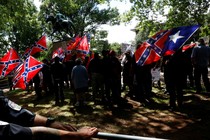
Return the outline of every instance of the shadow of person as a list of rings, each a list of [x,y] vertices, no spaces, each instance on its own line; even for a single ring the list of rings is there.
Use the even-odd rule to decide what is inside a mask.
[[[84,114],[92,114],[93,110],[93,108],[92,107],[88,105],[83,105],[85,106],[80,106],[74,107],[77,113]]]

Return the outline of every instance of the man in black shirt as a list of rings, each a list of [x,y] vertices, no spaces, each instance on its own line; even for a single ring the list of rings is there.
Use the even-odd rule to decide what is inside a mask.
[[[64,95],[63,91],[64,83],[63,79],[64,77],[64,69],[63,65],[60,61],[60,58],[56,56],[54,59],[54,63],[52,63],[51,68],[52,75],[54,84],[55,100],[55,104],[58,105],[60,100],[61,100],[61,103],[64,103]]]

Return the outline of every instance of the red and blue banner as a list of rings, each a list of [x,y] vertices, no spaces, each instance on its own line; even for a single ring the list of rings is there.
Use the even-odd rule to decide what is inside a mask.
[[[47,51],[48,50],[47,45],[46,36],[45,35],[41,37],[38,41],[39,42],[34,43],[36,44],[30,48],[27,48],[23,55],[25,58],[29,57],[31,54],[33,56],[35,54],[42,51]]]
[[[20,88],[24,90],[32,78],[40,71],[43,66],[43,63],[37,60],[34,57],[30,56],[22,63],[19,67],[18,66],[14,73],[14,76],[12,82],[13,80],[13,87],[16,88]]]
[[[20,58],[19,58],[18,54],[15,49],[11,48],[0,60],[0,76],[3,77],[7,76],[10,72],[14,70],[21,62]]]
[[[183,26],[167,30],[160,31],[150,38],[139,47],[134,54],[137,65],[141,65],[142,66],[148,64],[152,64],[150,63],[157,62],[161,57],[162,56],[171,55],[173,54],[184,45],[187,40],[199,29],[200,25],[195,25],[191,26]]]

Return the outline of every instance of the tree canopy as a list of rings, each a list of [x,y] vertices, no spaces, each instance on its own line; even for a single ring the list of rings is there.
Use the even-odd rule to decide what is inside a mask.
[[[15,48],[18,52],[22,53],[28,47],[32,46],[44,33],[48,35],[54,36],[55,39],[60,40],[65,39],[67,33],[63,32],[60,34],[58,33],[52,34],[52,26],[46,22],[46,16],[53,14],[55,15],[59,13],[68,19],[71,20],[74,26],[73,35],[68,37],[73,37],[79,34],[82,35],[86,32],[93,34],[97,33],[97,29],[100,25],[105,24],[115,25],[120,23],[118,9],[114,8],[110,8],[109,6],[103,8],[99,6],[105,3],[108,5],[109,0],[79,0],[81,1],[73,0],[43,0],[39,12],[37,9],[32,0],[17,0],[15,1],[0,1],[0,11],[2,14],[0,21],[0,45],[2,49],[3,47],[1,54],[5,53],[10,47]]]
[[[109,4],[109,0],[79,0],[81,1],[75,0],[68,1],[64,0],[43,0],[43,3],[41,7],[40,14],[43,18],[50,14],[55,15],[58,13],[60,13],[63,15],[73,23],[74,28],[72,37],[79,34],[82,35],[86,32],[89,32],[94,34],[99,26],[103,24],[108,24],[112,25],[119,24],[120,20],[119,19],[119,14],[118,9],[114,8],[106,7],[108,8],[100,8],[100,5],[105,3]],[[53,34],[56,36],[62,38],[64,34]],[[49,33],[52,30],[48,30]]]
[[[110,7],[110,1],[129,1],[127,0],[56,0],[39,0],[42,2],[39,10],[35,7],[33,0],[20,0],[10,1],[6,0],[4,1],[0,1],[0,10],[1,14],[0,25],[0,39],[1,55],[10,47],[15,48],[19,53],[23,52],[26,48],[31,46],[45,33],[55,39],[60,40],[67,38],[71,38],[79,34],[83,36],[86,32],[96,36],[92,38],[98,39],[92,42],[97,46],[101,46],[100,50],[109,46],[107,40],[103,40],[107,34],[103,31],[99,34],[98,27],[103,24],[108,24],[113,25],[120,24],[121,21],[128,22],[132,19],[135,18],[138,22],[135,29],[138,30],[137,40],[143,41],[151,35],[162,29],[167,29],[179,26],[197,24],[201,24],[200,36],[208,36],[210,33],[210,5],[209,0],[158,0],[145,0],[141,1],[137,0],[129,0],[132,4],[130,11],[124,14],[124,17],[120,16],[118,9]],[[52,15],[54,16],[60,14],[64,20],[69,20],[72,24],[71,35],[64,31],[53,33],[51,24],[46,21],[46,17]],[[107,6],[102,6],[102,4],[106,4]]]
[[[0,47],[4,49],[1,50],[1,55],[7,49],[10,47],[17,49],[17,51],[22,50],[24,50],[35,42],[40,36],[41,32],[40,23],[37,19],[37,11],[35,6],[31,0],[19,0],[11,1],[5,0],[7,1],[1,1],[0,4],[0,11],[1,15],[0,22]]]
[[[143,33],[147,32],[146,36],[152,35],[153,34],[159,30],[163,29],[167,29],[176,27],[181,26],[197,24],[201,24],[202,25],[201,32],[200,36],[206,36],[210,34],[210,28],[209,24],[210,18],[210,5],[209,0],[176,0],[145,0],[141,1],[137,0],[131,0],[129,1],[133,4],[129,12],[125,13],[124,16],[124,21],[129,21],[133,18],[137,18],[135,19],[140,22],[139,23],[136,27],[140,32],[138,33]],[[144,37],[140,39],[144,39],[146,37]]]

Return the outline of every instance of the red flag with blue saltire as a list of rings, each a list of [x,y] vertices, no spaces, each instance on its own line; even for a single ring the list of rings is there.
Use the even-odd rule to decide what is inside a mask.
[[[14,70],[21,62],[20,58],[19,58],[18,54],[15,49],[11,48],[0,60],[0,76],[3,77],[7,76],[10,72]]]
[[[150,44],[146,42],[145,42],[141,44],[139,48],[138,48],[134,54],[137,65],[142,65],[140,66],[150,64],[154,62],[157,62],[160,58],[161,56],[156,52],[155,51],[153,48],[151,48]]]
[[[66,54],[65,58],[66,60],[70,60],[71,56],[75,54],[76,52],[76,48],[80,42],[82,38],[78,35],[79,36],[77,36],[69,42],[69,43],[66,49]]]
[[[59,48],[54,51],[53,50],[52,59],[56,58],[54,57],[59,57],[61,62],[62,60],[63,62],[63,60],[65,56],[65,50],[61,47],[59,47]]]
[[[43,63],[35,59],[34,57],[30,56],[24,61],[24,62],[17,67],[14,73],[14,76],[12,82],[13,80],[13,87],[16,88],[20,88],[24,90],[32,78],[42,69],[43,65]]]
[[[143,65],[150,64],[154,62],[156,62],[158,57],[161,58],[161,56],[170,55],[174,54],[177,50],[181,48],[185,43],[200,27],[200,25],[194,25],[190,26],[183,26],[166,30],[158,32],[157,34],[147,40],[146,43],[142,43],[147,45],[144,46],[145,45],[140,45],[142,46],[140,48],[136,50],[135,54],[135,58],[137,65]],[[141,48],[143,46],[145,47]]]
[[[43,51],[47,51],[48,50],[47,46],[46,35],[44,35],[38,40],[39,41],[35,43],[35,45],[30,48],[27,48],[23,55],[25,58],[30,57],[28,56],[33,55],[39,52]]]
[[[90,46],[88,42],[87,36],[86,35],[84,36],[83,37],[78,45],[76,49],[77,53],[77,57],[79,57],[83,59],[85,58],[85,57],[89,52]]]
[[[84,54],[88,54],[89,52],[89,45],[86,34],[84,37],[83,35],[83,37],[76,49],[78,53],[79,52]]]
[[[78,34],[73,40],[71,44],[71,46],[70,44],[67,48],[68,50],[72,50],[76,49],[76,48],[79,44],[82,39],[82,36],[81,38]]]

